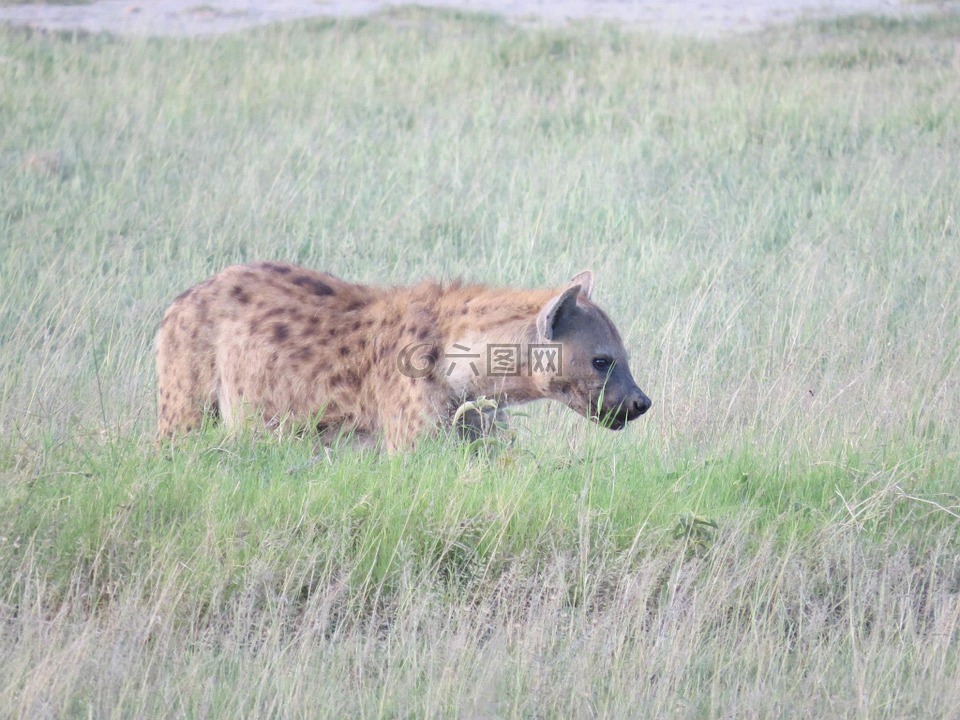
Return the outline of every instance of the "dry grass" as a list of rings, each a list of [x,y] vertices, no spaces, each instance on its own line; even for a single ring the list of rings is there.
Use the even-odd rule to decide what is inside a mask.
[[[712,43],[629,35],[607,26],[528,31],[481,18],[406,10],[365,21],[305,24],[210,40],[124,40],[2,31],[0,47],[0,706],[14,717],[270,716],[443,717],[952,717],[958,715],[958,425],[960,119],[955,17],[908,23],[855,19]],[[623,328],[637,380],[654,400],[653,413],[624,434],[607,434],[552,406],[518,420],[519,450],[475,458],[441,442],[399,459],[342,451],[315,463],[311,443],[227,438],[212,429],[168,457],[153,450],[153,330],[166,303],[183,288],[236,260],[289,260],[380,284],[429,275],[535,285],[559,282],[586,266],[597,272],[599,298]]]

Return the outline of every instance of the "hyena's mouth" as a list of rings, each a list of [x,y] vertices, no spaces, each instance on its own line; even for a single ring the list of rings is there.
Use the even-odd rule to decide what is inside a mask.
[[[631,405],[624,404],[611,408],[604,408],[587,416],[594,422],[605,428],[616,431],[624,430],[628,423],[644,414],[650,406],[649,400],[644,396],[642,400],[637,400]]]
[[[607,409],[603,408],[599,409],[594,405],[593,407],[583,408],[572,408],[592,422],[606,429],[617,431],[623,430],[631,419],[630,414],[621,408]]]
[[[620,412],[614,412],[610,413],[606,413],[601,416],[593,416],[591,419],[598,424],[603,427],[610,430],[617,431],[623,430],[627,425],[630,419],[626,413]]]

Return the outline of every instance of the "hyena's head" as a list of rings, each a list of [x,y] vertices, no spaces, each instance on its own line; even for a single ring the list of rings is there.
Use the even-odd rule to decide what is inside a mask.
[[[555,368],[544,367],[533,368],[534,372],[547,370],[540,377],[547,397],[560,401],[578,413],[610,429],[621,430],[630,421],[644,414],[651,407],[651,401],[636,384],[628,366],[628,358],[618,331],[606,314],[590,300],[593,281],[592,273],[584,271],[573,278],[568,286],[544,305],[537,318],[538,343],[560,344],[559,362]]]

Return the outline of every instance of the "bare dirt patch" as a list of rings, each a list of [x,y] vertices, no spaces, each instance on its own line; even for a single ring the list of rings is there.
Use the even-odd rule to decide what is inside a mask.
[[[902,2],[898,0],[688,0],[652,0],[644,3],[627,0],[432,0],[415,4],[497,14],[516,22],[556,24],[587,19],[615,21],[654,31],[699,36],[710,36],[753,31],[806,18],[822,18],[865,13],[896,17],[960,11],[960,2]],[[228,33],[260,25],[321,16],[336,17],[360,16],[411,3],[380,0],[260,0],[95,0],[86,4],[26,4],[0,5],[0,21],[49,30],[76,30],[132,35],[206,35]]]

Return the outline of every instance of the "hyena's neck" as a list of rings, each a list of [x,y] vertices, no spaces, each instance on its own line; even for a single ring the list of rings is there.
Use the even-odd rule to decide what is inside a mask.
[[[489,397],[494,399],[502,406],[518,404],[546,397],[541,376],[534,372],[531,364],[531,349],[537,350],[536,318],[542,308],[557,291],[553,290],[522,291],[478,286],[448,288],[441,297],[439,311],[444,353],[437,370],[455,395],[467,398]]]

